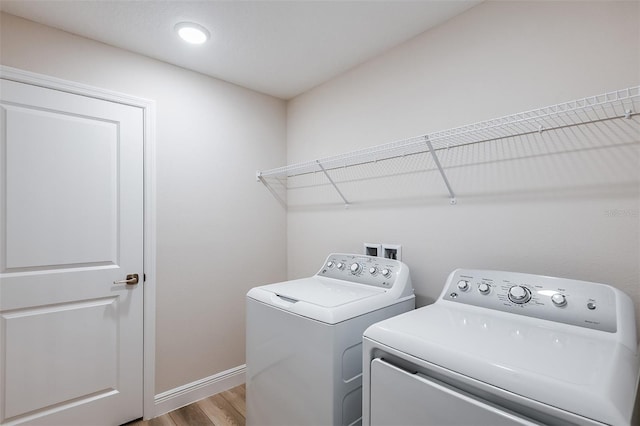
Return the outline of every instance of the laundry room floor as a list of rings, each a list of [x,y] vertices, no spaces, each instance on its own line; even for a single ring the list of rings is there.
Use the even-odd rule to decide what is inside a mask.
[[[129,423],[123,426],[244,426],[246,413],[245,404],[245,386],[244,384],[196,402],[147,421],[140,420]]]

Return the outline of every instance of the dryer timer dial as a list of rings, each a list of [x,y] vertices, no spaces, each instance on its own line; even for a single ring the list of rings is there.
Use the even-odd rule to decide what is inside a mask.
[[[509,288],[508,294],[508,298],[513,302],[519,304],[523,304],[529,302],[531,295],[530,290],[523,286],[517,285]]]

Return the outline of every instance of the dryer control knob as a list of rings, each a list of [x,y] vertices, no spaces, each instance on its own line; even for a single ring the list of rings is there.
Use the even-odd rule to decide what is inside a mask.
[[[334,262],[333,261],[329,261],[326,266],[329,268],[332,268],[334,266]]]
[[[391,275],[391,271],[388,269],[384,269],[381,271],[382,275],[386,278],[389,278]]]
[[[372,267],[368,269],[370,274],[375,276],[378,272],[378,270],[376,267]]]
[[[469,285],[468,281],[464,280],[459,280],[457,284],[457,287],[462,291],[466,291],[469,289]]]
[[[362,267],[358,262],[354,263],[350,266],[351,273],[355,275],[356,274],[358,274],[362,269]]]
[[[555,306],[561,307],[566,305],[567,303],[566,297],[562,294],[560,293],[556,293],[551,296],[551,300]]]
[[[478,291],[482,294],[484,295],[489,294],[490,290],[490,286],[489,285],[485,283],[482,283],[478,285]]]
[[[512,286],[508,292],[508,298],[513,302],[519,304],[523,304],[528,302],[531,298],[531,293],[526,287],[522,286]]]
[[[336,267],[338,268],[336,269],[343,270],[345,266],[344,263],[340,262],[338,263],[337,263]]]

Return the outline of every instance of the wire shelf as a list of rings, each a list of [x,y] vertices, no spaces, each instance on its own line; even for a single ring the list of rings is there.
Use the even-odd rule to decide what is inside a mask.
[[[419,154],[429,153],[446,184],[453,205],[455,202],[455,195],[440,164],[437,151],[474,144],[568,129],[578,126],[622,119],[629,119],[640,114],[640,86],[628,88],[580,99],[445,130],[417,136],[410,138],[342,154],[289,165],[256,173],[257,180],[268,186],[267,179],[271,181],[276,180],[286,189],[286,179],[318,172],[323,173],[345,203],[349,203],[331,177],[332,170],[357,166]]]

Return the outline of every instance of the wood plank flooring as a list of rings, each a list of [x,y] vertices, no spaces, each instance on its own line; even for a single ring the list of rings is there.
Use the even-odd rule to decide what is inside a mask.
[[[204,399],[168,413],[147,421],[138,420],[127,424],[124,426],[245,426],[246,409],[245,408],[245,386],[244,384],[228,390]]]

